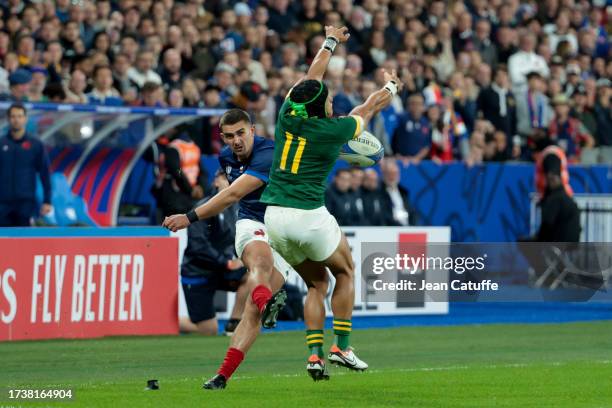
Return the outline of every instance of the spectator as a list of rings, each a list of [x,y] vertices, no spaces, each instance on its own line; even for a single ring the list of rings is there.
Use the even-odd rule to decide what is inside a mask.
[[[397,163],[394,159],[385,159],[381,166],[383,178],[383,191],[387,197],[387,201],[390,205],[394,225],[404,226],[411,225],[415,225],[415,214],[410,209],[407,190],[399,184],[400,178],[399,167]]]
[[[113,64],[113,85],[119,92],[126,104],[134,103],[138,98],[138,94],[139,88],[137,84],[130,79],[129,72],[132,68],[130,64],[128,56],[124,54],[119,54],[115,56]]]
[[[507,140],[510,140],[516,133],[516,100],[511,90],[507,71],[502,65],[496,70],[494,81],[490,86],[480,91],[477,102],[479,111],[481,116],[492,122],[496,129],[500,130],[504,133]]]
[[[1,95],[0,100],[10,101],[17,102],[24,102],[28,101],[28,93],[31,81],[32,81],[32,75],[30,71],[25,69],[20,68],[11,73],[9,77],[10,89],[10,94]]]
[[[611,102],[612,94],[610,86],[610,81],[607,79],[598,80],[599,85],[597,91],[597,100],[594,108],[597,126],[597,141],[599,146],[612,146],[612,104]]]
[[[180,328],[182,332],[195,332],[205,335],[213,336],[218,334],[218,326],[214,301],[215,291],[220,290],[236,292],[236,300],[228,322],[225,331],[231,334],[240,320],[249,288],[245,285],[246,277],[246,270],[239,259],[235,259],[234,251],[235,224],[237,217],[237,209],[235,205],[229,207],[220,214],[202,221],[191,224],[187,231],[188,238],[181,266],[181,280],[190,319],[180,321]],[[221,189],[227,186],[227,180],[221,171],[214,179],[214,188],[209,196],[195,205],[203,203]]]
[[[382,190],[377,171],[368,167],[365,171],[361,193],[361,197],[363,204],[363,211],[365,215],[363,225],[376,226],[384,226],[397,225],[393,217],[393,213],[388,195]]]
[[[72,103],[80,104],[84,104],[88,102],[88,97],[85,93],[87,86],[86,78],[84,73],[78,69],[74,70],[71,76],[66,90],[67,98],[67,102]]]
[[[456,23],[456,27],[453,33],[452,39],[453,51],[455,55],[462,51],[472,51],[475,47],[475,36],[472,27],[472,15],[466,11],[459,15]]]
[[[432,102],[427,109],[427,118],[431,125],[431,138],[432,142],[431,151],[431,158],[437,163],[453,161],[453,149],[449,126],[444,124],[442,113],[442,109],[440,105]]]
[[[496,130],[492,136],[488,135],[489,134],[485,135],[486,146],[485,157],[485,161],[502,162],[512,159],[510,153],[508,146],[508,141],[506,135],[503,131]]]
[[[162,82],[161,77],[152,69],[153,65],[153,54],[149,51],[141,50],[136,57],[136,62],[134,67],[130,67],[127,71],[127,75],[130,81],[132,81],[138,88],[142,88],[145,82],[151,82],[161,84]]]
[[[581,71],[580,67],[576,64],[572,63],[567,65],[566,71],[565,92],[564,92],[566,96],[571,97],[576,88],[580,85],[582,80],[581,77]]]
[[[7,111],[9,126],[9,131],[4,137],[0,138],[0,178],[3,184],[0,190],[0,226],[29,226],[31,218],[37,214],[36,189],[36,177],[39,176],[43,189],[43,198],[39,213],[44,216],[52,212],[51,199],[51,186],[48,160],[44,146],[37,138],[26,132],[27,114],[22,104],[12,104]]]
[[[116,89],[113,86],[113,82],[112,71],[110,67],[105,65],[103,66],[97,66],[94,68],[93,75],[94,82],[92,91],[87,96],[87,103],[95,105],[118,106],[123,105],[123,100]]]
[[[48,73],[46,69],[38,67],[31,68],[32,76],[32,80],[29,85],[28,98],[27,96],[28,101],[33,102],[46,102],[47,99],[43,93],[47,83],[47,77]]]
[[[507,65],[511,56],[517,52],[517,49],[515,45],[514,38],[516,34],[516,30],[508,26],[500,26],[497,30],[497,63]]]
[[[584,147],[591,148],[594,144],[593,139],[584,126],[578,119],[569,116],[570,111],[569,100],[564,94],[558,94],[553,99],[553,103],[555,114],[554,120],[550,124],[548,131],[549,138],[563,149],[569,162],[575,162],[579,160],[581,148]]]
[[[489,21],[485,19],[479,19],[476,24],[476,29],[474,41],[474,49],[482,56],[482,61],[491,67],[495,67],[497,63],[497,50],[491,39],[491,25]]]
[[[533,139],[538,129],[546,128],[552,119],[553,113],[550,107],[548,98],[543,93],[544,86],[543,79],[539,72],[535,71],[527,74],[528,82],[528,86],[527,91],[519,92],[516,97],[517,130],[522,138],[521,145],[525,145],[528,139]]]
[[[422,95],[418,94],[414,94],[409,97],[408,104],[408,111],[403,114],[400,119],[392,140],[392,147],[394,152],[397,156],[406,165],[410,163],[417,164],[429,155],[431,143],[430,124],[426,116],[424,116],[424,100]]]
[[[182,57],[178,50],[171,48],[166,50],[163,56],[163,65],[160,73],[161,79],[165,89],[167,90],[174,87],[177,87],[184,78],[184,74],[181,67],[182,65]]]
[[[572,100],[573,107],[572,116],[579,120],[584,125],[588,132],[598,140],[597,123],[595,115],[592,109],[588,105],[586,88],[582,85],[579,85],[573,93]]]
[[[141,98],[140,105],[147,107],[161,107],[165,106],[165,95],[163,87],[160,84],[152,82],[148,82],[143,85],[141,92]]]
[[[542,77],[549,77],[549,68],[544,58],[534,52],[537,44],[535,34],[527,32],[520,37],[520,50],[511,56],[508,61],[508,69],[513,89],[517,93],[527,89],[528,73],[537,73]]]
[[[361,195],[364,178],[365,174],[363,169],[359,167],[353,167],[350,171],[351,175],[350,196],[350,201],[351,211],[353,216],[352,225],[366,225],[366,214],[364,210],[363,201]]]
[[[349,226],[356,225],[354,202],[351,191],[352,177],[350,169],[339,169],[336,173],[333,182],[328,188],[326,192],[325,203],[328,210],[336,219],[341,226]]]

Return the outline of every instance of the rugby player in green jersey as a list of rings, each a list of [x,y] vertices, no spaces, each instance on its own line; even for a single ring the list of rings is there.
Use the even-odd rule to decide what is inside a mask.
[[[307,363],[307,370],[315,381],[328,378],[324,360],[323,335],[325,313],[324,302],[328,287],[327,266],[336,280],[331,302],[335,340],[328,355],[329,362],[355,370],[364,370],[369,366],[356,356],[349,344],[354,297],[354,265],[348,244],[334,217],[328,212],[324,204],[324,193],[327,186],[327,179],[338,157],[342,145],[361,133],[373,116],[389,105],[401,84],[395,72],[384,74],[387,85],[369,96],[363,104],[355,107],[347,117],[332,118],[332,97],[322,80],[335,46],[349,38],[347,27],[338,28],[325,26],[326,39],[304,78],[292,88],[280,110],[276,126],[274,156],[268,184],[260,200],[268,205],[265,215],[265,222],[272,245],[303,278],[309,288],[305,303],[306,339],[311,354]]]

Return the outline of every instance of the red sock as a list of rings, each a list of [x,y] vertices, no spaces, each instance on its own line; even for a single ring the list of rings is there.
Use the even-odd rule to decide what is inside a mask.
[[[265,285],[259,285],[254,288],[252,292],[251,297],[253,301],[258,308],[261,313],[263,313],[265,306],[272,296],[272,292]]]
[[[244,359],[244,353],[238,349],[230,347],[227,352],[224,360],[222,364],[217,373],[224,376],[226,380],[228,380]]]

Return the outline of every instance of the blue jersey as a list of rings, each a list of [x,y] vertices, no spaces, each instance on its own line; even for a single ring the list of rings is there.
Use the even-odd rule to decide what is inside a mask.
[[[274,147],[273,141],[257,136],[255,136],[251,155],[246,162],[240,162],[228,146],[224,147],[219,155],[219,162],[221,167],[225,173],[230,184],[240,177],[243,174],[247,174],[257,178],[263,181],[264,185],[258,189],[248,194],[241,199],[239,203],[239,208],[238,219],[250,219],[264,223],[264,216],[266,208],[266,204],[260,202],[260,198],[269,180],[269,174],[273,159]]]

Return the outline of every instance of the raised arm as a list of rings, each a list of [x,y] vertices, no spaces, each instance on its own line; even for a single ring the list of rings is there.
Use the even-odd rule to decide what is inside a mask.
[[[393,98],[401,88],[402,84],[397,76],[397,75],[394,69],[391,73],[384,71],[384,78],[386,82],[384,87],[370,95],[364,103],[355,107],[350,113],[350,115],[354,115],[362,117],[364,122],[364,127],[366,127],[368,122],[372,119],[373,116],[389,105]]]
[[[326,39],[321,48],[315,57],[305,77],[306,80],[323,80],[329,61],[337,44],[347,41],[350,36],[347,27],[336,28],[332,26],[326,26],[325,29]]]

